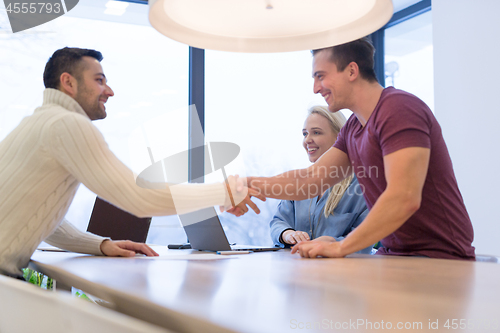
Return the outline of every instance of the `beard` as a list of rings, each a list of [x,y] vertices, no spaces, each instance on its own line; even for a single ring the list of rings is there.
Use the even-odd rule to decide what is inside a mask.
[[[98,96],[93,95],[83,82],[78,84],[79,88],[76,95],[74,99],[76,100],[86,113],[92,121],[93,120],[104,119],[107,115],[104,106],[101,107],[100,102],[101,95],[96,95]]]

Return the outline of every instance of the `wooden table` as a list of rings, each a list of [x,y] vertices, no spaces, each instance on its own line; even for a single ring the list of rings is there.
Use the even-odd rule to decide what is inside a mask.
[[[73,286],[115,304],[116,310],[179,332],[317,332],[321,331],[364,332],[395,330],[403,331],[486,332],[500,331],[500,265],[494,263],[416,258],[355,255],[345,259],[304,259],[283,250],[275,253],[256,253],[234,256],[221,260],[167,260],[162,257],[155,259],[94,257],[69,253],[53,253],[37,251],[32,258],[31,267],[52,277],[61,283]],[[165,252],[165,254],[191,253],[189,249]]]

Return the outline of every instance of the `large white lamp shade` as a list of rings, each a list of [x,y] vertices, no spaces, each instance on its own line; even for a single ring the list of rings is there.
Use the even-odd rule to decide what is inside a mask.
[[[198,48],[237,52],[282,52],[315,49],[341,44],[363,37],[379,29],[389,21],[393,13],[393,5],[391,0],[149,0],[149,20],[154,28],[169,38]]]

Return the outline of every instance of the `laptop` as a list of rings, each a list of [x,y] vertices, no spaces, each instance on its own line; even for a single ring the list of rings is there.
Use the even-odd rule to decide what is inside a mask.
[[[151,217],[140,218],[121,209],[109,203],[98,197],[96,197],[91,217],[88,226],[87,231],[104,237],[108,237],[114,240],[130,240],[136,242],[145,243],[146,241],[150,226],[151,221]]]
[[[251,251],[255,252],[270,251],[276,251],[282,249],[279,247],[272,247],[248,245],[230,245],[216,211],[213,207],[211,207],[190,213],[179,215],[179,218],[188,238],[192,249],[217,252],[218,251]]]

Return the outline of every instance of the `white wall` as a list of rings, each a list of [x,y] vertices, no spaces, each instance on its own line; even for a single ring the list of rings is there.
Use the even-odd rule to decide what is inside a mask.
[[[457,179],[474,227],[476,254],[500,254],[500,176],[500,129],[500,44],[498,35],[500,31],[500,0],[432,0],[433,20],[434,65],[435,93],[435,113],[442,126],[444,135],[452,158]]]

